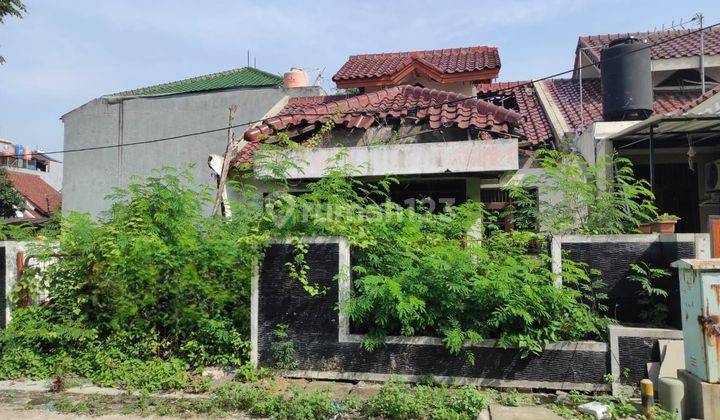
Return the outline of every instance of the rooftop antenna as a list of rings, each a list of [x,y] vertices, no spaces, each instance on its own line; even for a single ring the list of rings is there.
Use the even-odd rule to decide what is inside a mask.
[[[316,77],[314,82],[313,85],[316,86],[318,85],[318,83],[322,77],[323,74],[325,70],[325,67],[322,68],[322,69],[318,71],[317,77]]]
[[[250,65],[250,51],[248,48],[247,53],[247,67],[251,66]]]
[[[703,27],[704,15],[700,12],[698,12],[693,19],[698,21],[700,36],[700,56],[699,60],[700,66],[701,86],[701,90],[702,94],[706,94],[705,77],[705,73],[704,50],[704,32]]]
[[[257,68],[257,58],[258,57],[254,56],[253,61],[253,67]]]

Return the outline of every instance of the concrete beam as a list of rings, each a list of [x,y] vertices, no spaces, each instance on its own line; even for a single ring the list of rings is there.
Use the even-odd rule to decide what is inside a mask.
[[[357,177],[393,175],[415,175],[461,173],[500,172],[518,169],[519,165],[517,139],[497,139],[493,140],[481,140],[423,143],[416,143],[338,148],[319,148],[304,150],[284,151],[293,162],[304,162],[303,169],[290,169],[287,174],[287,179],[310,179],[322,177],[330,167],[341,165],[349,165],[358,170]],[[269,170],[258,167],[255,173],[260,176],[272,176]],[[347,154],[338,162],[334,161],[341,152]],[[276,159],[272,154],[268,159]]]
[[[652,72],[687,69],[699,69],[700,54],[692,57],[688,57],[667,59],[657,59],[651,61],[651,66]],[[718,55],[713,56],[705,55],[704,58],[706,70],[709,68],[720,67],[720,56]]]
[[[538,82],[533,82],[533,86],[535,89],[542,106],[549,120],[553,134],[558,141],[564,138],[566,133],[572,132],[572,130],[559,109],[556,105],[550,93],[546,88],[542,80]]]

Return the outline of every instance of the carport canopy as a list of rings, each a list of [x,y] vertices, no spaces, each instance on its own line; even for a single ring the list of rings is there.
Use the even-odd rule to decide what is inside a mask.
[[[640,149],[647,148],[649,157],[650,175],[650,185],[654,190],[655,158],[655,148],[660,147],[666,148],[681,147],[692,147],[720,145],[720,113],[709,112],[700,114],[665,115],[656,115],[624,129],[608,137],[613,144],[616,150],[628,148]]]

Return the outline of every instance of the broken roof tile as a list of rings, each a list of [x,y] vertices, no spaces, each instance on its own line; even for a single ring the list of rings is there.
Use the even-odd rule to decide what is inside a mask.
[[[517,104],[518,112],[526,118],[521,127],[519,127],[518,132],[523,135],[533,144],[538,144],[543,143],[553,138],[551,127],[548,119],[536,94],[531,82],[523,81],[516,81],[514,82],[502,82],[478,84],[477,87],[478,94],[488,94],[513,95]]]
[[[515,111],[497,106],[489,102],[474,98],[468,98],[456,93],[405,85],[351,97],[343,96],[325,97],[291,98],[283,109],[276,115],[265,120],[259,125],[245,132],[244,139],[250,143],[260,143],[269,130],[274,132],[311,125],[335,118],[337,126],[367,129],[379,120],[389,117],[398,118],[413,125],[425,121],[432,128],[454,125],[465,129],[470,126],[499,133],[510,133],[521,123],[523,116]],[[257,144],[246,146],[234,160],[234,164],[249,162],[252,155],[257,149]]]

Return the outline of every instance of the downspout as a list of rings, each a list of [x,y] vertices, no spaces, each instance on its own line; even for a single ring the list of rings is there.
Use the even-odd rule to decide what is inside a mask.
[[[649,128],[649,162],[650,188],[653,195],[655,191],[654,188],[655,184],[654,180],[655,164],[655,160],[654,137],[654,126],[652,123]]]

